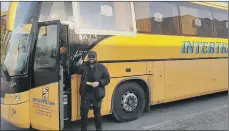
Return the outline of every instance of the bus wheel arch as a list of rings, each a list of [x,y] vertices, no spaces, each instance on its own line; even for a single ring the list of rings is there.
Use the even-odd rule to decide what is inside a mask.
[[[140,115],[138,117],[132,118],[129,120],[123,120],[119,119],[119,116],[115,113],[114,108],[114,100],[117,90],[121,90],[123,89],[119,89],[122,88],[130,84],[133,86],[134,86],[135,90],[139,90],[137,92],[143,95],[139,96],[142,97],[144,99],[144,103],[143,111],[142,112],[140,111],[142,114],[144,111],[144,110],[147,111],[149,110],[150,102],[150,88],[145,80],[142,79],[137,77],[130,77],[132,78],[128,78],[121,81],[117,84],[114,90],[112,95],[111,108],[111,112],[113,116],[114,116],[117,121],[122,122],[126,122],[137,119]],[[142,108],[141,109],[142,111]]]

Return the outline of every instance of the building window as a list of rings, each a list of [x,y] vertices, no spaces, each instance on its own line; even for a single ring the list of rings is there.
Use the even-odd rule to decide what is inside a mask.
[[[203,37],[209,37],[213,36],[212,16],[210,10],[206,9],[199,8],[194,6],[195,5],[181,5],[180,8],[181,21],[182,29],[182,33],[185,35],[191,35]]]
[[[161,34],[168,35],[175,35],[180,34],[179,23],[178,15],[177,6],[171,3],[159,2],[134,2],[135,12],[137,28],[138,32],[143,33]]]
[[[225,10],[225,12],[219,11],[215,12],[213,12],[213,16],[214,20],[213,19],[215,29],[215,33],[216,37],[224,38],[228,38],[228,14]]]

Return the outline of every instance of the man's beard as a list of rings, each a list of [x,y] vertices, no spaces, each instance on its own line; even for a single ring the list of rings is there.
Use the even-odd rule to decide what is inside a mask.
[[[95,60],[92,62],[89,61],[90,65],[94,65],[96,62],[96,60]]]

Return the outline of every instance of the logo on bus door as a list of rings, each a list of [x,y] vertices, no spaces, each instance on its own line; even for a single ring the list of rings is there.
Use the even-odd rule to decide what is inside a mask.
[[[43,87],[42,92],[42,99],[44,100],[48,100],[49,94],[49,88],[47,87]]]

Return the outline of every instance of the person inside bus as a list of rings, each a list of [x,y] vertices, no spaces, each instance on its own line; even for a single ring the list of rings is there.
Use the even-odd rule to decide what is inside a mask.
[[[88,61],[84,63],[83,64],[82,56],[80,59],[77,63],[73,61],[73,67],[75,71],[75,73],[80,74],[82,74],[81,79],[80,88],[79,92],[81,96],[81,104],[80,108],[81,122],[81,130],[87,131],[88,113],[90,108],[92,108],[94,112],[94,114],[95,126],[97,131],[101,131],[102,130],[102,126],[101,109],[102,100],[105,96],[105,86],[107,86],[110,82],[110,76],[108,71],[106,67],[98,62],[97,59],[97,53],[91,50],[88,54]],[[63,46],[60,49],[62,54],[66,51]]]

